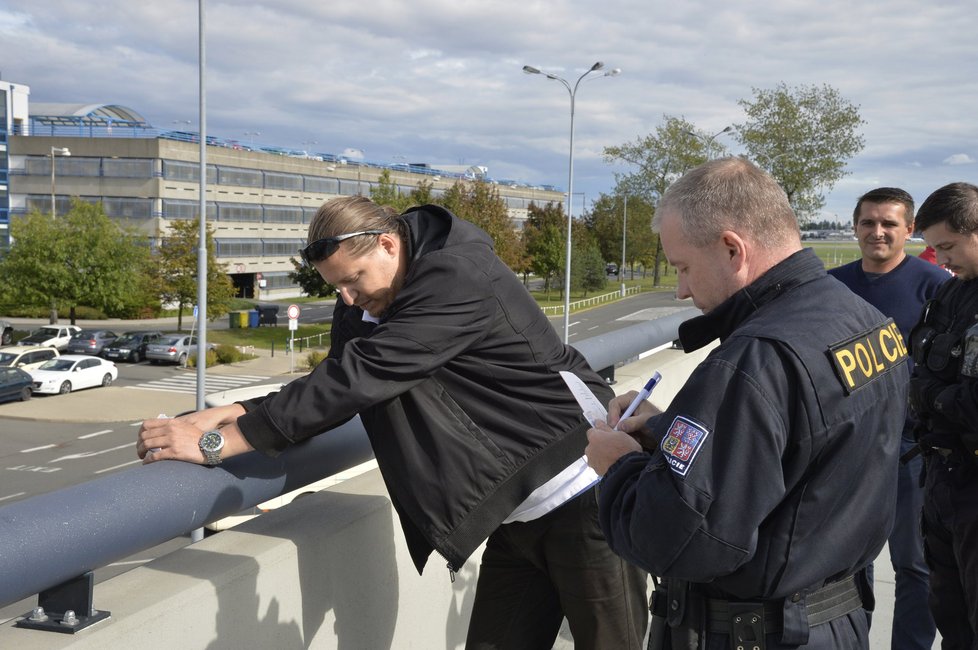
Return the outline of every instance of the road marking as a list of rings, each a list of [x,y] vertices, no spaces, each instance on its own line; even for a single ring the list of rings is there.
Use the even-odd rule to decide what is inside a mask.
[[[141,383],[126,388],[191,394],[196,393],[197,385],[197,377],[190,375],[177,376]],[[206,386],[205,393],[209,394],[234,388],[269,379],[267,376],[239,375],[209,375],[206,379]]]
[[[99,474],[107,472],[124,467],[138,463],[142,463],[142,460],[138,459],[132,461],[100,470],[95,471],[94,474]]]
[[[48,449],[56,447],[55,443],[47,445],[26,449],[20,451],[20,453],[28,453],[41,450]]]
[[[122,445],[103,450],[88,452],[83,452],[60,457],[51,461],[52,463],[64,460],[71,460],[85,458],[99,455],[123,449],[135,447],[134,443],[130,442]]]
[[[576,321],[568,324],[568,327],[572,327],[576,325],[580,324],[581,321]]]
[[[84,435],[78,436],[78,439],[86,439],[109,433],[110,433],[114,430],[108,429],[110,430],[104,430]]]
[[[26,494],[26,492],[20,492],[18,493],[17,493],[1,497],[0,496],[0,501],[3,501],[9,499],[16,498],[22,496]]]

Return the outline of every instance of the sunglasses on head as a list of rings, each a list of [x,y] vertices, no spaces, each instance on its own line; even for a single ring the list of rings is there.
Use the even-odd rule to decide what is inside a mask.
[[[319,239],[309,244],[298,251],[305,264],[311,266],[315,263],[329,258],[338,248],[340,243],[345,240],[356,236],[367,235],[382,234],[387,231],[379,230],[365,230]]]

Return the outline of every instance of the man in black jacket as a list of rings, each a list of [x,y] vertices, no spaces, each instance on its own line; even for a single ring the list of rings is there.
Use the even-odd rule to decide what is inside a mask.
[[[617,397],[608,410],[610,426],[589,430],[588,459],[603,479],[600,490],[600,523],[613,550],[665,580],[663,592],[656,591],[653,612],[654,641],[667,648],[812,648],[838,650],[868,648],[867,619],[861,607],[872,608],[872,595],[862,571],[880,552],[892,524],[898,449],[906,409],[907,353],[896,325],[831,277],[811,250],[802,250],[796,220],[783,191],[771,177],[743,159],[729,158],[703,164],[680,179],[663,195],[654,217],[665,253],[678,272],[677,297],[690,298],[705,314],[682,324],[679,337],[686,351],[696,350],[719,338],[721,342],[696,369],[664,413],[644,402],[638,416],[618,421],[632,395]]]
[[[454,572],[487,537],[467,642],[469,648],[551,647],[565,615],[578,648],[638,648],[644,635],[646,575],[611,553],[596,523],[595,475],[583,457],[587,423],[559,371],[575,374],[604,402],[613,397],[609,388],[577,351],[561,343],[554,329],[512,271],[499,260],[486,233],[437,206],[423,206],[398,215],[361,197],[329,200],[313,218],[302,257],[339,291],[330,356],[307,376],[294,381],[266,399],[209,410],[178,419],[144,422],[137,451],[146,462],[171,458],[207,464],[254,448],[271,455],[360,414],[419,572],[434,549]]]
[[[936,250],[937,261],[955,274],[926,306],[910,337],[915,364],[910,393],[912,405],[919,418],[918,439],[925,456],[925,494],[923,512],[924,551],[930,570],[930,606],[946,649],[971,650],[978,646],[978,186],[963,182],[948,184],[932,193],[919,208],[917,225],[928,245]]]

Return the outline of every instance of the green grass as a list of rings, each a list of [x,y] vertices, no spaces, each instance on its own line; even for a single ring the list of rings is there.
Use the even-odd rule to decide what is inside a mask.
[[[284,325],[273,327],[218,329],[208,329],[207,338],[209,343],[221,344],[221,343],[238,346],[252,346],[262,349],[271,349],[273,345],[276,352],[285,351],[288,341],[292,338],[293,332],[289,330],[286,319]],[[311,342],[302,342],[303,349],[310,346],[319,347],[320,335],[323,347],[328,347],[330,342],[329,336],[330,324],[309,324],[299,326],[294,333],[294,339],[313,337]],[[296,343],[297,351],[300,343]]]
[[[857,241],[853,240],[845,241],[804,241],[803,246],[812,248],[822,260],[827,269],[834,268],[861,258],[861,253]],[[917,255],[924,250],[925,244],[921,242],[908,242],[905,248],[906,252],[911,255]]]

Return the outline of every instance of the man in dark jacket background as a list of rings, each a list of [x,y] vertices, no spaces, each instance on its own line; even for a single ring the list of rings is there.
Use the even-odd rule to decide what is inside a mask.
[[[423,206],[399,215],[360,196],[327,201],[314,217],[302,256],[339,292],[330,356],[307,376],[294,381],[265,399],[212,409],[173,420],[145,421],[136,450],[145,462],[168,459],[214,464],[224,457],[255,449],[271,455],[360,414],[419,573],[433,549],[443,556],[454,572],[487,537],[466,645],[473,648],[551,647],[565,615],[578,648],[639,648],[647,621],[645,573],[611,553],[597,524],[596,476],[583,457],[588,424],[559,371],[574,373],[604,403],[613,393],[576,350],[561,343],[550,323],[512,271],[499,260],[486,233],[437,206]]]
[[[741,158],[726,158],[701,165],[672,185],[659,202],[653,224],[659,231],[664,251],[678,274],[677,297],[690,299],[705,313],[680,327],[682,347],[691,352],[719,338],[721,343],[696,369],[664,413],[644,402],[637,416],[618,422],[632,395],[618,396],[609,407],[609,425],[590,430],[586,457],[603,479],[600,490],[601,526],[614,551],[665,580],[663,591],[656,590],[653,613],[653,647],[724,649],[733,647],[847,649],[868,648],[867,619],[861,607],[873,608],[871,591],[862,570],[879,554],[892,524],[899,439],[906,412],[907,353],[894,323],[831,277],[811,250],[802,250],[797,222],[783,191],[770,176]]]

